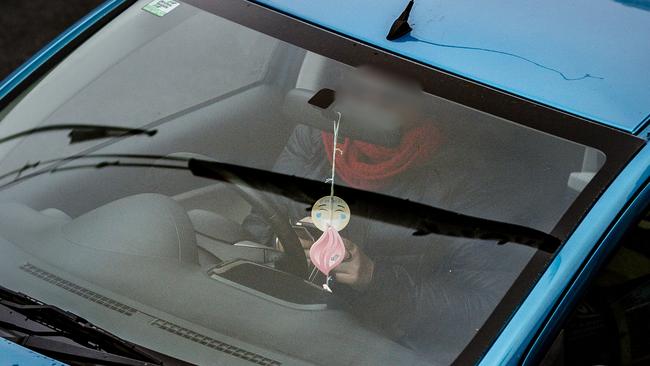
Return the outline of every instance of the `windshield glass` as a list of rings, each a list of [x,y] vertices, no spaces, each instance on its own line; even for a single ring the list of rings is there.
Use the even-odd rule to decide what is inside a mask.
[[[192,363],[281,365],[306,364],[450,364],[465,348],[538,250],[523,242],[500,243],[457,217],[457,232],[414,231],[413,203],[549,233],[606,160],[602,152],[422,92],[418,81],[368,66],[352,67],[182,3],[161,16],[144,9],[147,2],[138,2],[84,43],[0,114],[0,208],[0,284],[71,311],[129,341]],[[243,176],[220,173],[216,177],[187,170],[189,158],[259,169]],[[321,183],[312,192],[291,192],[299,178]],[[300,197],[326,197],[313,210]],[[332,177],[340,200],[329,206]],[[368,199],[363,190],[402,200]],[[445,226],[422,210],[429,227]],[[336,253],[322,262],[317,255]]]

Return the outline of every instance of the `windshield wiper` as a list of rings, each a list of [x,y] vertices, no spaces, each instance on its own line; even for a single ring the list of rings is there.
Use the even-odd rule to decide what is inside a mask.
[[[68,136],[70,139],[69,143],[72,144],[97,139],[138,135],[154,136],[158,131],[154,129],[144,129],[115,126],[82,124],[58,124],[52,125],[42,126],[30,129],[13,134],[0,139],[0,144],[22,137],[34,134],[63,130],[70,130]]]
[[[346,201],[355,214],[386,223],[414,229],[413,235],[418,236],[432,234],[465,238],[491,240],[501,244],[510,242],[527,245],[550,253],[554,252],[561,243],[560,239],[538,230],[524,226],[470,216],[421,203],[368,191],[337,185],[336,190]],[[0,186],[1,190],[25,180],[44,174],[81,169],[100,169],[116,167],[131,168],[153,168],[183,170],[188,170],[195,176],[230,182],[234,176],[238,181],[258,190],[280,195],[297,202],[306,204],[307,211],[315,201],[330,193],[330,184],[290,175],[225,163],[191,158],[128,154],[100,154],[96,155],[84,155],[50,160],[50,162],[69,162],[73,160],[107,157],[115,157],[115,160],[101,160],[94,163],[53,167],[22,176]],[[166,160],[168,163],[130,162],[118,159],[147,159]]]
[[[345,198],[352,212],[370,219],[414,229],[413,235],[418,236],[434,234],[475,239],[494,240],[501,245],[510,242],[531,246],[544,251],[553,252],[559,247],[561,241],[552,235],[524,226],[475,217],[400,198],[354,188],[336,185],[337,195]],[[190,158],[188,165],[191,172],[196,176],[225,181],[231,181],[233,176],[253,188],[285,197],[297,202],[306,204],[305,211],[309,210],[313,203],[330,192],[330,184],[304,178],[236,165]]]
[[[109,158],[121,158],[144,159],[150,159],[167,161],[172,162],[186,162],[190,159],[186,157],[181,157],[146,154],[88,154],[86,155],[74,155],[63,158],[50,159],[44,160],[39,160],[32,162],[26,162],[22,167],[7,172],[0,175],[0,180],[13,176],[17,181],[23,173],[43,165],[55,163],[59,164],[71,161],[88,159]],[[57,167],[50,168],[46,167],[46,172],[52,172],[57,170]],[[6,185],[0,185],[1,190]],[[106,164],[106,160],[102,163]]]
[[[42,303],[23,294],[15,292],[0,286],[0,306],[10,310],[2,313],[0,327],[14,334],[10,340],[25,347],[55,358],[64,362],[87,363],[102,365],[127,365],[132,366],[163,365],[162,361],[136,345],[121,339],[97,327],[80,317],[53,306]],[[41,329],[45,327],[51,329],[47,331],[30,329],[30,322],[38,323]]]

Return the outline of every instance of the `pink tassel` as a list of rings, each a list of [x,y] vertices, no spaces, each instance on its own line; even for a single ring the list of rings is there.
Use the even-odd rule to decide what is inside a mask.
[[[309,254],[312,263],[323,273],[328,276],[331,270],[340,264],[344,260],[346,253],[345,246],[342,238],[334,228],[330,226],[323,233],[318,240],[316,240],[310,249]]]

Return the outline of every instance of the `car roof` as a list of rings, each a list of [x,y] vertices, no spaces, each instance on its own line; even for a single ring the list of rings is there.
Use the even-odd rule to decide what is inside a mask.
[[[319,0],[305,1],[283,0],[257,0],[262,4],[361,41],[447,71],[598,122],[630,132],[639,131],[650,114],[650,0],[550,0],[546,1],[522,0],[447,1],[433,0],[416,0],[410,15],[411,34],[394,41],[385,40],[392,23],[406,7],[408,0]]]

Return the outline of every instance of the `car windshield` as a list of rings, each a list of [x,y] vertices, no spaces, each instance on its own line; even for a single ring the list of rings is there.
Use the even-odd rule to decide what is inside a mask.
[[[551,256],[525,241],[482,234],[481,219],[530,228],[530,233],[550,233],[605,161],[605,155],[598,150],[457,104],[423,91],[419,81],[369,65],[351,66],[183,3],[162,10],[137,2],[93,35],[0,113],[0,284],[79,315],[114,334],[139,345],[196,364],[288,365],[313,364],[451,364],[471,341],[535,255]],[[417,205],[462,214],[448,222]],[[440,228],[451,222],[457,231]]]

